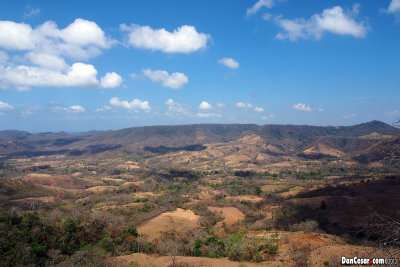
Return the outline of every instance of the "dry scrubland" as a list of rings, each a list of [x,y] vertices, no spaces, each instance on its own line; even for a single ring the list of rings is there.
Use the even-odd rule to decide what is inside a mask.
[[[395,140],[395,136],[372,132],[355,137],[354,146],[369,145],[361,151],[354,154],[350,148],[342,149],[331,141],[312,140],[301,148],[285,141],[273,142],[255,133],[245,134],[231,140],[204,143],[194,149],[177,149],[173,146],[148,148],[143,146],[127,147],[123,150],[107,150],[96,153],[74,156],[62,154],[11,157],[1,161],[0,178],[0,266],[38,265],[83,266],[322,266],[338,266],[341,256],[391,257],[399,254],[399,245],[393,224],[400,221],[396,214],[400,207],[400,181],[398,164],[389,164],[387,157],[377,157],[375,148],[388,140]],[[360,156],[372,160],[359,161]]]

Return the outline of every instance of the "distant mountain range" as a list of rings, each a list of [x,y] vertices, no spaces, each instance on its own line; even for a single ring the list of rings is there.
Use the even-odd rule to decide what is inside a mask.
[[[207,144],[233,141],[248,135],[256,135],[260,137],[267,143],[279,148],[282,153],[294,153],[315,154],[328,149],[333,156],[337,153],[349,153],[356,154],[365,151],[383,140],[394,139],[400,135],[400,129],[394,127],[379,121],[373,121],[351,126],[331,127],[299,125],[265,125],[261,126],[252,124],[209,124],[166,126],[157,126],[135,127],[112,131],[105,131],[70,134],[66,133],[49,133],[31,134],[27,132],[14,130],[0,131],[0,160],[11,158],[64,154],[73,157],[92,155],[110,151],[148,153],[157,153],[157,148],[161,147],[164,152],[182,150]]]

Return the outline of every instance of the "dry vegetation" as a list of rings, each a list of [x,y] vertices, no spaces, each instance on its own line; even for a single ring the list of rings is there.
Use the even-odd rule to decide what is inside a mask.
[[[254,133],[226,141],[209,142],[201,146],[180,148],[135,146],[134,149],[143,149],[141,153],[104,152],[83,157],[52,155],[29,157],[10,158],[1,162],[0,177],[0,266],[38,265],[86,266],[338,266],[341,256],[363,256],[371,257],[399,255],[398,231],[394,228],[400,220],[396,212],[400,210],[400,180],[398,164],[388,165],[385,156],[370,162],[363,161],[378,157],[367,148],[355,154],[346,146],[336,146],[337,140],[313,140],[294,151],[289,139],[274,144]],[[354,146],[374,141],[373,146],[379,146],[380,139],[390,143],[394,136],[374,132],[361,135]],[[206,135],[198,134],[196,140],[206,140]],[[388,234],[388,227],[395,229]]]

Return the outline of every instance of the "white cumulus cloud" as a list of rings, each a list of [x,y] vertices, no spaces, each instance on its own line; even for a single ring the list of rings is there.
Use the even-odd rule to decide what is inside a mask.
[[[176,90],[182,88],[185,84],[189,82],[188,78],[184,73],[176,72],[169,74],[167,71],[163,70],[157,70],[146,69],[142,70],[143,77],[144,76],[154,82],[161,82],[164,87],[168,87]]]
[[[96,77],[97,71],[93,66],[93,65],[81,63],[74,63],[68,70],[67,72],[63,72],[36,67],[22,65],[16,66],[0,67],[0,84],[4,87],[11,85],[15,86],[19,90],[27,90],[32,86],[53,86],[57,87],[64,86],[90,87],[97,88],[99,83]]]
[[[184,25],[176,29],[172,33],[163,28],[161,29],[153,29],[149,26],[142,26],[134,24],[130,26],[123,24],[120,27],[122,31],[128,32],[126,38],[128,44],[137,48],[153,50],[159,50],[168,53],[189,53],[194,52],[206,47],[208,41],[211,37],[207,34],[197,32],[196,28],[188,25]]]
[[[18,23],[11,21],[0,21],[0,47],[9,50],[14,50],[31,51],[42,54],[62,55],[80,59],[86,59],[101,53],[101,49],[105,49],[110,48],[115,41],[106,37],[102,29],[94,22],[79,18],[63,29],[59,29],[55,22],[48,21],[40,25],[33,29],[29,24],[22,23]]]
[[[84,60],[99,55],[103,49],[109,49],[116,41],[107,37],[102,29],[94,22],[79,18],[63,29],[59,29],[56,23],[52,21],[48,21],[34,28],[28,24],[9,21],[0,21],[0,48],[11,51],[14,55],[11,61],[5,52],[0,52],[0,88],[14,87],[19,90],[26,90],[33,86],[53,86],[57,87],[66,86],[91,87],[99,87],[100,84],[96,77],[97,71],[93,65],[77,62],[70,65],[66,63],[66,58]],[[20,66],[21,58],[24,63]],[[8,57],[4,59],[4,54]],[[104,83],[108,86],[110,83]]]
[[[206,110],[212,109],[212,105],[205,101],[202,101],[200,105],[199,104],[199,109]]]
[[[264,108],[260,107],[256,107],[255,106],[254,111],[259,112],[263,112],[264,110]]]
[[[47,69],[61,70],[65,70],[69,67],[68,66],[63,58],[57,55],[51,54],[45,54],[33,52],[30,52],[25,55],[27,59],[34,64]]]
[[[309,105],[301,103],[300,103],[293,105],[293,109],[296,110],[306,112],[311,112],[312,110],[312,109]]]
[[[387,12],[391,13],[395,13],[399,11],[400,11],[400,0],[392,0],[389,5],[389,8],[388,6]]]
[[[219,63],[229,68],[230,68],[234,69],[239,68],[239,63],[235,60],[232,58],[231,58],[225,57],[227,58],[223,58],[219,60],[218,59],[218,63]]]
[[[122,82],[122,77],[116,73],[114,72],[110,72],[112,73],[106,73],[106,75],[105,76],[101,78],[101,80],[100,84],[102,88],[114,88],[120,86],[120,85]]]
[[[131,110],[137,111],[141,110],[147,112],[148,112],[152,109],[151,108],[148,101],[141,101],[138,99],[134,99],[130,102],[123,100],[122,101],[117,97],[112,97],[109,102],[111,106],[120,107]]]
[[[81,106],[77,105],[72,105],[74,106],[70,106],[69,108],[66,108],[66,111],[74,113],[81,113],[85,112],[85,108]]]
[[[252,15],[258,12],[262,7],[271,8],[272,8],[274,4],[274,0],[258,0],[253,6],[247,9],[246,14],[247,16]]]
[[[5,102],[0,101],[0,112],[3,111],[7,111],[13,109],[13,106]]]
[[[368,29],[365,22],[362,21],[358,22],[354,19],[354,15],[358,13],[358,5],[355,5],[352,11],[345,11],[342,7],[338,6],[326,9],[320,14],[315,14],[309,19],[300,18],[291,20],[279,18],[276,19],[277,24],[282,28],[283,32],[279,32],[276,36],[277,39],[288,39],[292,41],[295,41],[299,39],[308,39],[313,38],[317,40],[321,39],[324,32],[328,32],[340,35],[348,35],[359,38],[363,38],[366,36]]]

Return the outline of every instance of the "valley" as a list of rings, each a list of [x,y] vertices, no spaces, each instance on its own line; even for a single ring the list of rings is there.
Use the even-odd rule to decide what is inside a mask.
[[[344,127],[328,127],[285,125],[195,125],[138,127],[112,131],[80,133],[49,133],[33,134],[17,131],[0,131],[0,265],[118,266],[338,266],[342,257],[381,257],[392,258],[399,254],[398,233],[392,226],[399,222],[400,198],[399,129],[378,121]]]

